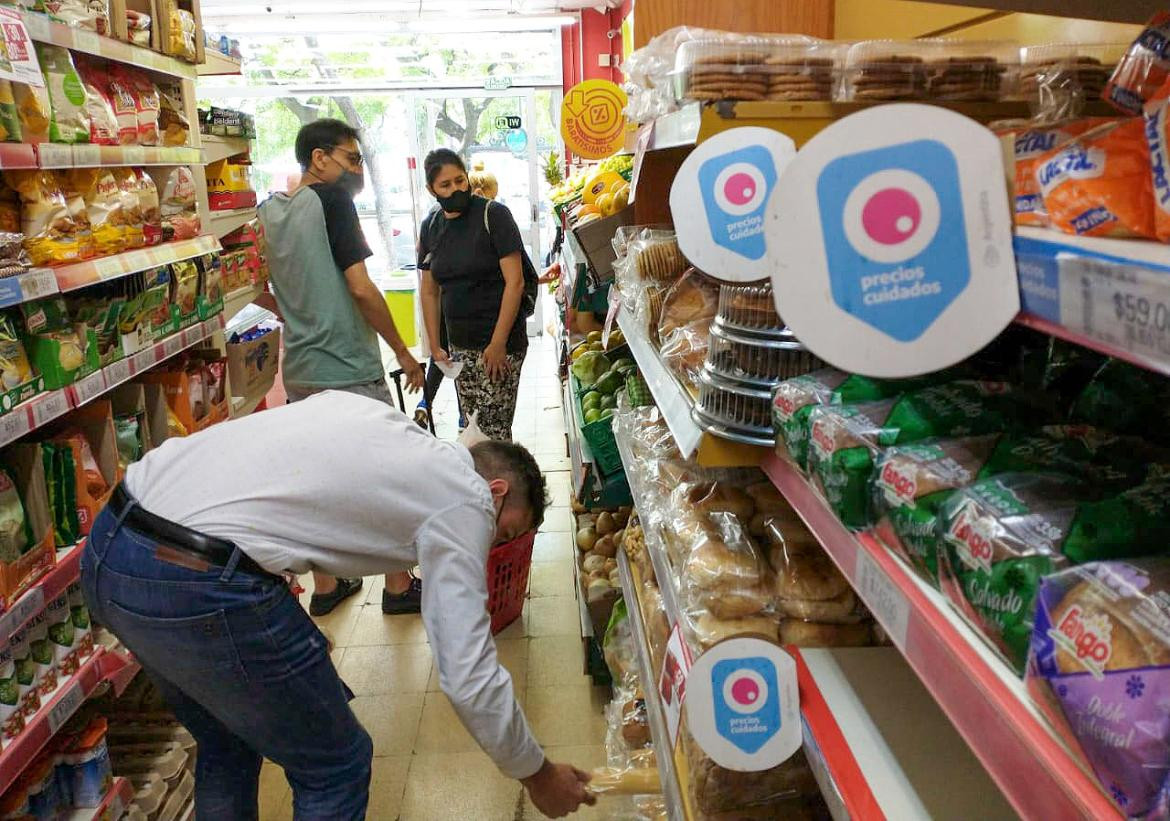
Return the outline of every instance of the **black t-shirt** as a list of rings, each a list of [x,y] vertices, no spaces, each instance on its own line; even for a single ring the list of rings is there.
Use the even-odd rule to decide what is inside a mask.
[[[507,206],[494,202],[489,206],[485,198],[473,195],[470,208],[456,219],[447,219],[440,209],[433,210],[422,224],[418,264],[420,269],[429,270],[441,289],[441,299],[450,343],[456,347],[481,351],[489,345],[495,328],[505,288],[500,259],[523,250],[522,236]],[[519,353],[527,348],[525,318],[518,312],[506,345],[509,353]],[[485,207],[489,229],[485,230]]]
[[[322,204],[328,238],[334,260],[342,272],[355,264],[374,255],[363,234],[356,208],[352,196],[338,185],[330,183],[316,183],[309,186],[317,195]]]

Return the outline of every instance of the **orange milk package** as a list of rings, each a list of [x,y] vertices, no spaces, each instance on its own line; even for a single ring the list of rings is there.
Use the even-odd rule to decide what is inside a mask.
[[[1155,231],[1158,239],[1164,242],[1170,241],[1170,158],[1167,143],[1170,136],[1167,126],[1167,120],[1170,115],[1170,82],[1167,82],[1145,106],[1145,131],[1149,153],[1154,204]]]
[[[1084,118],[1064,122],[1040,125],[1021,124],[1010,128],[999,129],[997,133],[1010,134],[1014,148],[1014,167],[1015,223],[1020,225],[1048,227],[1049,221],[1042,194],[1036,176],[1037,166],[1045,155],[1074,138],[1110,120],[1106,118]]]
[[[1083,236],[1155,238],[1153,192],[1150,157],[1145,134],[1145,122],[1141,117],[1102,123],[1041,156],[1035,170],[1035,176],[1051,226],[1065,233]]]

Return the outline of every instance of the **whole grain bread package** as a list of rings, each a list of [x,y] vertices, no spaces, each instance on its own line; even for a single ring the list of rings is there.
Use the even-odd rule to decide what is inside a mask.
[[[1170,699],[1170,559],[1154,558],[1129,561],[1103,561],[1066,569],[1041,580],[1027,666],[1027,688],[1032,698],[1074,750],[1079,750],[1126,818],[1139,819],[1167,818],[1170,813],[1170,728],[1165,706]]]
[[[1080,479],[1057,473],[1010,473],[979,481],[953,494],[941,507],[939,532],[940,586],[952,603],[973,622],[1016,669],[1022,673],[1033,626],[1037,593],[1042,577],[1085,562],[1144,557],[1164,550],[1170,538],[1170,479],[1154,467],[1148,480],[1120,493],[1105,492]]]

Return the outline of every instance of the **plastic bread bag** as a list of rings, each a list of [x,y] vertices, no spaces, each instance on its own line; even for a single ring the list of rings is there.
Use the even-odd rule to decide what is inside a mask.
[[[9,390],[25,383],[32,379],[34,374],[24,347],[16,331],[12,316],[7,313],[0,313],[0,379],[5,390]]]
[[[711,321],[707,319],[693,322],[674,329],[669,336],[660,338],[660,355],[663,363],[688,391],[693,397],[699,394],[699,378],[708,357]]]
[[[657,767],[641,767],[631,765],[623,768],[601,767],[593,769],[587,789],[591,794],[603,796],[625,796],[661,793],[661,784]]]
[[[1170,559],[1155,558],[1130,561],[1107,561],[1070,568],[1041,579],[1033,630],[1031,634],[1026,683],[1029,694],[1071,749],[1078,751],[1128,819],[1160,819],[1169,816],[1170,726],[1165,709],[1170,690]]]
[[[771,519],[767,525],[769,549],[768,560],[775,577],[774,587],[775,607],[786,620],[802,620],[830,624],[856,624],[865,617],[849,583],[820,545],[806,530],[802,532],[782,519]]]
[[[76,168],[66,172],[72,190],[80,192],[84,203],[95,252],[99,257],[120,253],[126,246],[125,215],[123,209],[123,198],[112,170],[104,168]]]
[[[10,472],[5,468],[0,468],[0,562],[10,564],[20,558],[33,545],[33,535],[21,495]]]
[[[48,91],[51,108],[49,135],[50,141],[58,143],[89,143],[90,123],[86,108],[88,94],[74,66],[70,52],[65,48],[37,42],[36,49]]]
[[[81,249],[77,234],[77,229],[64,196],[50,171],[6,171],[3,178],[20,196],[22,207],[22,228],[25,249],[34,265],[50,265],[81,260]]]
[[[727,482],[711,481],[693,481],[668,484],[672,474],[680,478],[693,476],[684,464],[678,466],[682,471],[666,475],[663,484],[674,488],[669,496],[660,499],[658,508],[647,512],[651,520],[662,523],[670,557],[675,566],[681,566],[691,552],[702,540],[715,533],[719,523],[712,519],[712,514],[731,513],[743,523],[749,523],[754,513],[754,503],[741,489]]]
[[[674,283],[664,297],[658,323],[658,337],[664,348],[676,330],[686,329],[705,330],[714,318],[718,310],[719,283],[691,267],[678,281]]]
[[[1152,172],[1144,121],[1140,117],[1126,120],[1108,121],[1071,138],[1040,157],[1035,168],[1035,176],[1051,226],[1065,233],[1082,236],[1155,238]]]
[[[1153,16],[1122,58],[1106,85],[1102,98],[1127,115],[1135,116],[1141,114],[1144,105],[1170,78],[1170,46],[1170,11],[1162,11]]]
[[[674,232],[654,229],[644,229],[637,238],[629,243],[627,254],[639,278],[644,281],[665,282],[672,282],[677,279],[687,270],[688,264],[680,251]]]
[[[770,608],[773,599],[770,574],[766,564],[751,542],[738,518],[731,514],[716,513],[710,515],[715,525],[715,532],[707,533],[693,546],[682,567],[682,595],[689,614],[693,620],[707,611],[719,619],[735,619],[753,615]]]
[[[69,27],[91,31],[101,35],[108,35],[110,31],[109,6],[105,0],[44,0],[44,10],[51,20],[63,23]]]
[[[731,770],[720,766],[707,756],[688,731],[684,736],[684,746],[689,767],[691,794],[694,806],[701,818],[748,818],[752,819],[806,817],[804,808],[809,801],[819,801],[819,790],[803,751],[799,751],[787,760],[768,770],[745,772]]]
[[[13,83],[12,88],[23,142],[37,144],[49,141],[51,104],[48,89],[42,86],[34,86],[22,83]]]
[[[1071,565],[1120,558],[1135,558],[1163,551],[1170,536],[1170,480],[1156,475],[1141,485],[1118,493],[1105,493],[1076,478],[1056,473],[1009,473],[977,482],[954,493],[942,506],[939,527],[940,586],[952,603],[967,616],[1017,671],[1022,672],[1033,625],[1037,589],[1041,578]]]

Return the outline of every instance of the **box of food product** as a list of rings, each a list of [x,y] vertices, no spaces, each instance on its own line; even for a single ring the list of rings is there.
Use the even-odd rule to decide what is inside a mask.
[[[274,384],[278,366],[281,337],[280,327],[273,327],[253,337],[246,336],[227,344],[227,356],[229,373],[233,394],[249,400],[258,399],[266,394]]]
[[[172,369],[152,371],[142,376],[141,381],[147,384],[153,384],[163,387],[168,408],[187,433],[194,433],[228,418],[230,406],[225,383],[228,371],[227,362],[214,353],[204,356],[202,352],[194,351],[189,354],[185,361],[175,363]]]
[[[4,465],[8,472],[0,475],[3,484],[12,484],[21,510],[23,537],[16,542],[13,554],[0,561],[0,611],[5,611],[45,573],[55,565],[56,557],[52,520],[49,510],[48,493],[41,444],[21,442],[8,446],[4,452]],[[0,492],[0,498],[12,512],[16,512],[10,492]]]
[[[70,425],[81,433],[84,437],[94,458],[99,476],[86,475],[78,477],[76,496],[79,522],[82,535],[88,535],[94,520],[108,501],[114,488],[120,480],[117,441],[113,417],[112,403],[107,399],[92,401],[73,411],[68,418]]]

